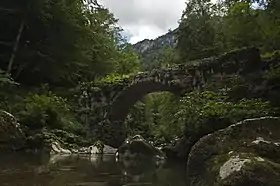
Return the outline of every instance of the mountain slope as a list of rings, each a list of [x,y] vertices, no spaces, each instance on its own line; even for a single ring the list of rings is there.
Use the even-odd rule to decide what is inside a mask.
[[[162,67],[163,63],[162,57],[161,57],[166,51],[170,51],[171,50],[175,47],[176,43],[176,39],[175,32],[176,34],[176,29],[174,30],[169,32],[164,35],[160,36],[157,38],[153,40],[146,39],[139,42],[133,45],[133,47],[140,57],[141,68],[145,71],[148,70],[148,71],[153,69]]]

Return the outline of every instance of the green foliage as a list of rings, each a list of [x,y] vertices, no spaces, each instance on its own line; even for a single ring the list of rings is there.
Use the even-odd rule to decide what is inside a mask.
[[[266,52],[262,54],[261,55],[262,58],[272,58],[276,57],[280,55],[280,50],[276,50],[271,52]]]
[[[56,129],[52,130],[48,130],[45,128],[38,133],[32,134],[27,137],[27,139],[26,148],[35,149],[42,149],[42,147],[44,147],[48,146],[52,143],[54,142],[58,142],[62,144],[67,148],[72,148],[76,149],[81,146],[89,146],[93,143],[92,139],[84,138],[82,136],[74,134],[73,133],[62,130]]]
[[[74,145],[83,146],[88,146],[92,145],[93,141],[92,139],[88,138],[84,138],[83,136],[79,135],[63,130],[57,129],[52,130],[48,131],[46,130],[42,132],[46,135],[53,136],[53,140],[59,141],[67,145],[68,146]]]
[[[41,129],[45,127],[52,129],[62,129],[68,131],[77,132],[81,130],[81,124],[75,119],[74,115],[71,110],[71,108],[68,104],[66,100],[53,94],[50,91],[49,93],[40,95],[36,94],[30,94],[25,100],[25,104],[24,109],[18,114],[19,116],[20,123],[32,129]]]
[[[165,67],[190,60],[212,56],[233,49],[253,45],[261,47],[265,57],[270,57],[271,51],[280,50],[280,26],[279,1],[275,0],[264,1],[252,0],[224,0],[213,3],[209,0],[189,0],[180,21],[180,26],[176,31],[168,33],[168,37],[177,34],[178,40],[176,49],[171,43],[163,47],[161,42],[156,44],[151,50],[139,57],[133,50],[132,46],[126,43],[121,35],[121,31],[113,14],[95,0],[86,1],[82,0],[36,0],[15,1],[3,0],[0,4],[0,25],[6,25],[0,31],[0,42],[9,44],[0,45],[0,68],[5,71],[0,71],[0,107],[18,116],[21,124],[27,127],[30,133],[39,130],[38,136],[35,135],[33,142],[44,138],[53,139],[58,139],[67,143],[83,144],[78,134],[85,135],[88,131],[88,126],[84,126],[80,123],[67,100],[50,92],[34,90],[43,83],[48,83],[48,90],[56,90],[62,87],[62,95],[70,95],[65,87],[76,85],[80,82],[93,93],[98,93],[101,89],[104,90],[113,84],[120,87],[125,83],[129,76],[137,74],[140,70],[148,70]],[[210,86],[212,91],[196,92],[191,92],[180,99],[172,94],[160,93],[151,94],[137,103],[131,110],[125,124],[131,135],[140,134],[159,143],[168,142],[182,135],[189,136],[191,143],[203,135],[214,131],[246,118],[264,116],[274,114],[274,110],[268,103],[258,99],[248,99],[250,92],[246,87],[249,83],[237,77],[228,82],[221,82],[218,87]],[[269,87],[266,96],[274,98],[269,100],[275,103],[279,103],[279,67],[274,67],[264,76],[265,86]],[[15,59],[10,77],[5,75],[12,49],[9,43],[13,43],[21,23],[25,24],[21,34],[18,49],[15,54]],[[99,121],[103,119],[100,115],[102,108],[94,108],[94,112],[90,113],[90,122],[97,121],[96,128],[102,128]],[[2,11],[7,8],[20,9],[20,16]],[[15,81],[20,83],[20,89],[16,89],[14,85],[18,85]],[[80,95],[85,90],[79,90]]]
[[[185,135],[191,144],[204,135],[238,122],[245,119],[250,118],[266,116],[275,114],[275,110],[269,103],[260,99],[242,99],[236,102],[231,102],[226,94],[222,93],[217,93],[210,91],[199,92],[195,91],[187,94],[180,99],[169,93],[156,93],[148,95],[143,101],[134,106],[126,122],[130,127],[132,129],[131,134],[139,134],[143,135],[147,138],[155,141],[160,144],[172,141],[178,137]]]
[[[280,36],[279,38],[280,15],[278,9],[279,4],[274,1],[265,1],[243,0],[239,1],[233,0],[224,0],[213,2],[206,0],[199,1],[191,0],[186,3],[186,8],[181,18],[181,19],[178,31],[178,41],[177,48],[183,61],[207,57],[222,53],[226,51],[238,48],[252,46],[257,46],[261,48],[263,52],[270,52],[275,50],[279,50],[279,46]]]
[[[147,116],[150,116],[150,122],[154,123],[151,126],[152,134],[158,143],[161,142],[169,142],[173,140],[182,134],[183,128],[181,124],[177,122],[174,122],[173,118],[176,113],[176,111],[180,105],[178,97],[170,93],[164,93],[158,93],[152,94],[149,98],[148,96],[146,100],[147,102]]]
[[[15,90],[14,89],[18,88],[19,84],[12,79],[9,75],[7,75],[0,70],[0,108],[9,112],[10,112],[16,108],[18,107],[18,102],[21,102],[22,100],[21,96],[17,95]],[[12,103],[14,104],[11,104]]]
[[[115,80],[139,72],[139,59],[132,49],[131,45],[127,44],[121,35],[121,28],[117,25],[117,21],[112,13],[106,8],[102,6],[95,0],[67,0],[63,1],[57,0],[35,0],[14,1],[4,0],[0,2],[0,25],[6,25],[0,31],[0,68],[4,70],[0,72],[0,96],[1,100],[0,105],[1,109],[7,110],[18,117],[21,124],[27,127],[27,133],[32,135],[44,129],[48,133],[59,136],[61,140],[67,142],[73,138],[69,136],[72,133],[84,135],[89,133],[87,126],[82,126],[73,108],[78,109],[73,103],[74,97],[68,88],[78,85],[80,81],[91,85],[93,80],[97,80],[99,84],[105,85]],[[14,40],[18,34],[20,38],[11,72],[11,77],[20,83],[20,87],[5,89],[2,87],[13,84],[12,78],[4,76],[8,68],[8,62],[10,58]],[[23,23],[24,27],[21,34],[19,34],[19,26]],[[6,9],[14,9],[15,13],[6,11]],[[94,118],[99,118],[98,113],[93,113]],[[46,89],[39,87],[43,84],[47,84]],[[66,133],[58,133],[54,130],[66,131]],[[98,92],[98,86],[91,87]],[[46,91],[51,91],[57,93],[54,94]],[[43,138],[49,135],[41,135]],[[74,105],[71,108],[70,103]],[[36,141],[36,136],[33,141]]]
[[[54,0],[47,1],[41,0],[36,1],[28,0],[22,2],[18,1],[3,0],[0,4],[1,9],[0,14],[0,24],[6,26],[1,29],[0,41],[8,42],[12,43],[17,34],[21,22],[24,21],[24,28],[20,37],[20,41],[11,73],[13,78],[24,85],[33,85],[37,86],[43,83],[48,83],[63,86],[75,84],[79,81],[83,81],[92,80],[96,77],[106,75],[110,73],[117,73],[122,74],[135,72],[139,66],[138,63],[138,58],[129,45],[123,43],[123,39],[120,33],[121,29],[116,25],[117,21],[107,8],[99,5],[97,1],[69,0],[64,1]],[[11,48],[6,47],[0,46],[0,68],[6,70],[11,52]],[[3,11],[7,8],[15,9],[20,8],[24,16],[19,16],[16,14],[10,14]]]
[[[124,123],[127,130],[129,136],[135,136],[133,135],[139,134],[145,138],[147,139],[151,137],[151,130],[149,124],[146,120],[147,120],[145,112],[146,106],[144,102],[140,101],[138,101],[130,110],[130,111],[127,117],[126,118],[125,123]]]
[[[112,74],[114,73],[110,74],[102,78],[98,81],[99,84],[106,83],[111,83],[109,82],[113,83],[112,82],[114,83],[123,81],[123,80],[128,78],[133,75],[135,74]]]
[[[251,8],[249,3],[245,2],[236,2],[229,8],[227,17],[225,19],[225,32],[230,35],[226,38],[230,48],[237,47],[241,47],[255,45],[255,46],[259,44],[260,38],[261,34],[260,29],[257,29],[258,25],[258,19],[257,21],[256,17],[260,16],[258,11]]]
[[[164,142],[169,142],[178,136],[180,136],[184,130],[184,127],[182,127],[181,123],[175,122],[174,118],[174,114],[175,114],[179,106],[179,101],[178,97],[170,93],[166,92],[160,93],[152,93],[146,96],[143,100],[139,101],[134,105],[126,119],[125,123],[128,130],[129,135],[133,135],[138,134],[142,135],[145,139],[149,139],[159,144],[166,143]]]
[[[139,72],[140,63],[139,62],[139,58],[137,54],[134,51],[131,45],[125,44],[123,44],[123,45],[119,47],[118,53],[119,57],[117,58],[116,67],[114,71],[114,72],[118,74],[123,75],[133,74]]]
[[[178,63],[178,56],[177,52],[173,46],[167,46],[161,45],[163,46],[158,46],[158,48],[150,50],[141,55],[141,69],[144,71],[150,71],[154,69],[169,67],[170,65]]]
[[[182,100],[182,104],[175,116],[176,121],[186,125],[185,132],[186,136],[193,137],[198,139],[204,135],[225,127],[245,119],[250,118],[265,116],[274,114],[274,109],[270,106],[269,102],[265,102],[259,99],[243,99],[239,101],[235,102],[231,102],[227,101],[227,96],[212,92],[205,91],[207,92],[193,92],[185,96]]]
[[[178,42],[177,46],[180,56],[184,59],[191,60],[199,58],[207,57],[216,53],[215,38],[216,33],[214,20],[215,12],[212,10],[215,10],[213,4],[209,0],[193,1],[188,1],[187,6],[185,10],[182,15],[178,31]]]

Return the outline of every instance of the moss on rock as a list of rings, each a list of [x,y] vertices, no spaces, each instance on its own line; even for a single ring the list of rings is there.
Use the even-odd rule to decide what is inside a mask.
[[[206,136],[199,140],[192,149],[188,159],[187,172],[188,180],[190,186],[239,186],[252,185],[256,186],[261,185],[275,186],[280,185],[280,170],[278,145],[280,141],[280,118],[265,117],[264,118],[260,118],[245,120],[239,123]]]

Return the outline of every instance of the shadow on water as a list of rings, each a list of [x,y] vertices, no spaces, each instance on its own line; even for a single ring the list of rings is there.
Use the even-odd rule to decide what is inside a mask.
[[[18,154],[13,154],[11,155],[0,155],[0,185],[6,186],[34,186],[65,186],[120,186],[144,186],[148,185],[155,186],[185,186],[185,174],[183,165],[167,162],[160,166],[154,163],[148,161],[142,162],[136,166],[131,165],[134,162],[127,162],[119,163],[115,161],[115,155],[94,155],[90,156],[86,155],[56,155],[52,156],[42,155]]]

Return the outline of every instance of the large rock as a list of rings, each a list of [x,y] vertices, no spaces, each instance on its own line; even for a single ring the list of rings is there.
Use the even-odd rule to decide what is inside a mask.
[[[249,119],[208,135],[199,140],[193,147],[189,156],[187,170],[188,181],[190,186],[245,186],[250,185],[259,186],[263,185],[268,186],[276,186],[280,185],[280,118],[268,117],[263,118]]]
[[[119,148],[117,152],[117,158],[121,159],[125,159],[144,158],[157,158],[162,159],[160,158],[165,158],[165,156],[163,152],[156,148],[146,141],[143,137],[139,135],[136,135],[132,137],[126,139],[123,145],[120,147]]]
[[[21,129],[20,126],[20,125],[15,117],[9,113],[5,111],[1,111],[0,109],[0,149],[3,150],[16,150],[22,147],[24,144],[25,139],[24,134]]]
[[[165,160],[165,156],[163,152],[153,146],[145,140],[142,136],[138,135],[134,136],[126,139],[124,143],[118,150],[116,154],[116,160],[123,171],[125,172],[126,176],[135,178],[140,179],[141,176],[148,173],[149,171],[153,171],[158,168],[159,168],[164,164]]]

